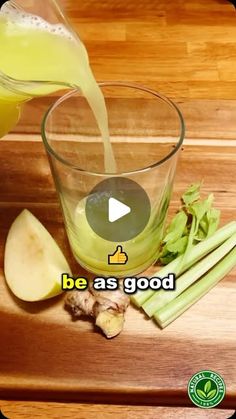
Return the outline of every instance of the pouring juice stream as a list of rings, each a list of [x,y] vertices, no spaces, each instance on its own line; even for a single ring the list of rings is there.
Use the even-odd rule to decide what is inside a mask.
[[[82,42],[64,24],[51,24],[36,15],[27,13],[14,7],[14,2],[6,2],[0,10],[0,113],[2,122],[0,124],[0,137],[8,132],[17,122],[20,112],[21,104],[35,96],[42,96],[59,90],[61,84],[66,88],[79,87],[86,98],[98,123],[104,145],[104,166],[107,173],[117,173],[115,161],[109,137],[107,112],[103,95],[95,80],[89,65],[87,52]],[[156,248],[153,249],[153,243],[157,243],[161,226],[153,226],[153,220],[138,237],[125,243],[125,249],[129,255],[129,261],[125,269],[121,266],[107,266],[107,256],[111,248],[111,242],[104,240],[92,231],[87,222],[85,214],[85,199],[77,203],[75,210],[70,215],[66,216],[66,227],[72,250],[77,260],[89,270],[103,274],[116,273],[120,276],[126,272],[130,274],[134,271],[141,271],[152,263],[155,258]],[[64,208],[64,213],[68,213],[68,208]],[[9,81],[6,75],[14,79]],[[19,83],[14,83],[15,79]]]
[[[2,121],[0,125],[0,137],[4,135],[17,123],[20,113],[21,103],[35,96],[43,96],[59,89],[56,82],[73,87],[79,87],[90,105],[98,124],[104,145],[104,163],[106,173],[116,173],[116,165],[109,137],[107,112],[103,95],[93,76],[89,63],[87,52],[82,42],[62,24],[50,24],[38,16],[26,13],[14,7],[10,2],[6,2],[0,10],[0,43],[1,47],[0,60],[0,71],[13,79],[25,81],[48,81],[55,82],[55,84],[32,83],[26,92],[22,86],[22,90],[6,83],[1,83],[1,73],[0,74],[0,112]]]

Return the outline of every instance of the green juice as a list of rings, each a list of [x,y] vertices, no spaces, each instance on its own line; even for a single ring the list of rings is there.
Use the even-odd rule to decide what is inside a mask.
[[[114,173],[116,169],[115,161],[109,138],[108,121],[104,97],[92,73],[86,49],[78,37],[71,32],[62,24],[50,24],[38,16],[25,13],[14,8],[7,2],[0,10],[0,115],[1,119],[0,126],[0,137],[10,130],[16,123],[19,117],[20,105],[25,101],[37,96],[42,96],[57,91],[64,83],[64,88],[76,87],[80,88],[90,105],[98,124],[103,139],[105,168],[106,172]],[[4,79],[4,75],[27,83],[11,83]],[[29,83],[33,81],[52,82],[52,84],[42,83]]]
[[[9,102],[1,100],[0,101],[0,138],[7,134],[17,123],[19,119],[20,115],[20,107],[19,103],[15,102]]]
[[[65,216],[65,222],[68,236],[72,250],[77,261],[87,270],[99,275],[110,276],[114,275],[118,277],[122,277],[137,274],[143,271],[156,261],[160,239],[162,236],[163,220],[158,221],[158,214],[151,214],[149,222],[143,231],[139,235],[132,239],[127,241],[118,243],[109,241],[102,238],[93,231],[88,223],[85,212],[86,198],[81,200],[76,207],[73,213],[68,207],[68,199],[66,204],[61,196],[62,205]],[[115,253],[116,245],[121,245],[124,251],[128,256],[128,262],[124,265],[108,265],[108,255]]]

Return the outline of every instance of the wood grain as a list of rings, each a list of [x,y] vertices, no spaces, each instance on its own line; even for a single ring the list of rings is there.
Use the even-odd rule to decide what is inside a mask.
[[[156,418],[167,419],[206,419],[226,419],[233,415],[233,410],[214,409],[210,411],[194,408],[171,408],[143,406],[100,405],[86,404],[78,404],[72,403],[68,404],[58,403],[51,403],[4,401],[0,401],[0,407],[5,415],[10,418],[17,419],[34,419],[50,417],[50,419],[56,419],[60,418],[69,419],[73,418],[80,419],[113,419],[152,419]]]
[[[27,104],[14,135],[0,141],[0,317],[1,321],[0,364],[0,398],[58,400],[133,404],[133,406],[80,404],[62,404],[2,401],[0,407],[7,416],[15,418],[47,417],[64,418],[71,417],[91,419],[110,418],[124,419],[143,418],[228,418],[233,410],[166,409],[147,405],[178,405],[191,406],[186,390],[187,382],[192,374],[205,367],[216,370],[223,375],[227,385],[227,395],[220,408],[236,408],[236,372],[235,365],[236,307],[235,270],[213,290],[166,330],[161,331],[134,308],[129,309],[124,333],[115,340],[107,342],[91,324],[80,320],[74,323],[63,309],[63,299],[59,297],[50,302],[33,305],[18,302],[9,292],[3,278],[3,253],[6,234],[15,216],[25,207],[29,208],[45,225],[56,239],[73,265],[75,273],[80,271],[74,262],[69,249],[53,184],[45,153],[38,136],[42,115],[55,98],[36,99]],[[189,183],[204,178],[204,192],[214,192],[217,206],[222,209],[222,223],[236,218],[235,162],[236,150],[235,138],[236,126],[235,111],[236,83],[235,66],[236,54],[235,41],[236,31],[234,6],[225,0],[129,0],[87,0],[83,1],[61,0],[72,23],[87,46],[92,67],[98,80],[119,80],[136,82],[160,91],[176,101],[184,115],[187,128],[187,139],[182,151],[170,211],[171,215],[177,207],[179,196]]]
[[[181,405],[191,405],[187,395],[187,382],[193,373],[205,367],[216,370],[223,375],[227,385],[227,395],[221,407],[233,407],[236,399],[235,338],[236,334],[235,311],[236,290],[234,284],[235,271],[229,275],[212,291],[164,331],[160,330],[133,307],[128,310],[125,331],[113,341],[106,341],[90,323],[80,320],[72,322],[69,315],[63,308],[63,298],[59,297],[53,300],[38,304],[29,304],[17,301],[8,291],[1,271],[0,291],[1,304],[0,397],[37,399],[89,401]],[[2,181],[0,188],[0,227],[1,231],[0,252],[0,266],[3,267],[3,254],[5,238],[9,227],[16,215],[25,207],[31,210],[46,226],[71,260],[70,252],[67,244],[61,215],[42,142],[32,141],[1,141],[0,169]],[[235,147],[185,145],[182,151],[171,208],[172,213],[177,206],[179,197],[188,183],[205,178],[204,192],[215,192],[217,206],[222,210],[222,223],[235,219],[236,192],[234,183],[235,161]],[[75,263],[74,274],[81,273],[81,269]]]
[[[168,96],[175,98],[228,99],[234,99],[236,95],[235,74],[235,55],[236,13],[233,5],[226,0],[161,0],[157,1],[142,0],[137,2],[124,0],[114,1],[104,0],[98,3],[94,0],[89,0],[82,2],[75,2],[71,0],[62,0],[64,7],[75,27],[88,48],[93,70],[98,80],[135,80],[161,91]],[[105,42],[106,53],[100,45]]]
[[[232,100],[212,100],[197,98],[193,99],[177,99],[175,101],[182,113],[185,120],[186,128],[186,138],[194,138],[211,139],[213,140],[218,139],[222,141],[229,139],[235,140],[236,124],[235,114],[236,112],[236,102]],[[22,134],[35,134],[40,133],[41,127],[39,121],[41,121],[46,109],[56,100],[55,95],[52,99],[52,97],[41,99],[37,99],[27,103],[22,110],[22,117],[19,125],[13,131]],[[138,80],[137,84],[141,84]],[[72,109],[72,113],[76,110]],[[29,114],[32,117],[29,119]]]

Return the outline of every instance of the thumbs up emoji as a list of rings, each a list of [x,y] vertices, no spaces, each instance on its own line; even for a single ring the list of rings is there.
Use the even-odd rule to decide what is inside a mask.
[[[110,255],[108,255],[108,264],[112,265],[119,264],[123,264],[123,265],[127,263],[128,259],[128,255],[125,252],[124,253],[121,245],[118,245],[114,253]]]

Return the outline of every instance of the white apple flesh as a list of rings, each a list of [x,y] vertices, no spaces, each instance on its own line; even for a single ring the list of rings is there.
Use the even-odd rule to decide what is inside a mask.
[[[6,282],[15,296],[25,301],[41,301],[57,295],[63,292],[61,286],[61,277],[63,273],[71,274],[70,268],[61,250],[55,241],[46,229],[34,215],[27,210],[23,210],[13,223],[9,231],[6,243],[5,250],[4,266]]]

